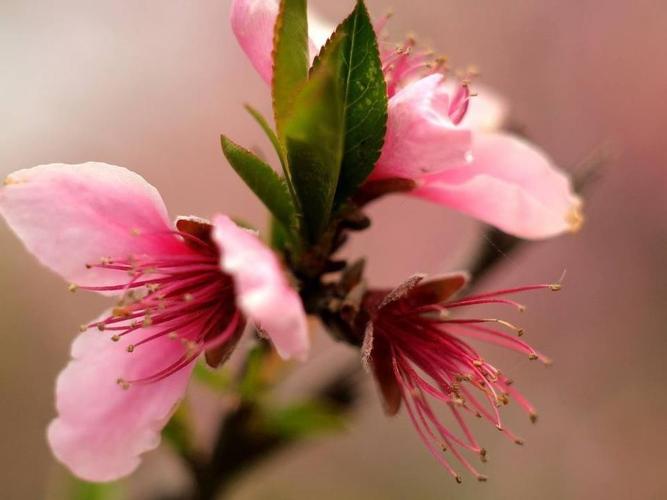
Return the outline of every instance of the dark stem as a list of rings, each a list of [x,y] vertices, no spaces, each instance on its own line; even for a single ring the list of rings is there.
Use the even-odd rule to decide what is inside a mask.
[[[267,459],[299,441],[271,432],[268,427],[262,426],[262,410],[255,401],[243,401],[222,420],[212,454],[206,458],[185,457],[193,473],[195,484],[193,492],[176,500],[212,500],[221,498],[243,474]],[[485,232],[474,261],[469,264],[472,280],[469,286],[474,288],[511,254],[526,246],[527,242],[489,227]],[[340,414],[346,414],[354,409],[359,399],[358,380],[362,374],[361,363],[354,363],[321,387],[312,396],[312,400],[326,405]],[[592,155],[578,166],[574,179],[575,188],[580,192],[598,177],[600,169],[609,158],[602,152]],[[319,276],[309,282],[313,289],[302,293],[305,303],[321,300],[322,291]],[[316,261],[326,262],[327,258],[323,253]],[[311,310],[318,310],[317,304],[313,304]]]

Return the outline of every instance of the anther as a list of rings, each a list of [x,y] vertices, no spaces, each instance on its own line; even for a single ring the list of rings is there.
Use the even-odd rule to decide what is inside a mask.
[[[126,317],[130,315],[130,311],[125,307],[116,307],[112,309],[112,315],[115,317]]]
[[[518,336],[523,336],[525,332],[526,331],[522,328],[518,327],[504,320],[496,319],[492,320],[493,321],[506,327],[516,332]]]
[[[135,346],[131,344],[127,346],[127,352],[130,353],[134,352]]]
[[[578,206],[571,209],[566,216],[566,221],[569,227],[568,229],[571,233],[575,233],[580,230],[584,223],[584,216],[580,208]]]
[[[461,484],[462,482],[462,478],[456,474],[455,479],[458,484]]]
[[[68,288],[69,292],[73,293],[77,291],[78,290],[78,286],[75,284],[72,283],[68,285]]]
[[[488,478],[487,476],[481,474],[477,476],[477,480],[480,482],[487,482]]]
[[[105,331],[106,327],[106,325],[104,323],[100,322],[96,324],[97,329],[101,332]]]
[[[137,236],[141,235],[141,231],[140,229],[135,227],[130,230],[131,235],[136,236]]]
[[[488,462],[487,461],[487,451],[485,448],[481,448],[479,452],[481,461],[484,463]]]
[[[175,332],[171,332],[167,334],[167,338],[171,340],[175,340],[178,339],[178,334]]]
[[[473,363],[474,366],[478,367],[482,367],[484,364],[485,363],[481,360],[474,360]]]
[[[562,288],[562,284],[558,283],[554,283],[556,284],[550,284],[549,287],[551,291],[560,291]]]
[[[514,440],[515,444],[520,445],[518,446],[523,446],[525,443],[522,439],[518,438]]]
[[[130,383],[121,378],[118,378],[116,382],[123,390],[128,390],[130,386]]]
[[[529,420],[530,418],[531,423],[535,424],[537,422],[538,418],[538,414],[534,412],[531,412],[529,415]]]
[[[538,355],[534,354],[530,354],[528,357],[528,359],[532,361],[537,360],[539,359]]]
[[[114,342],[118,342],[120,340],[120,336],[118,335],[113,335],[111,338],[112,341]]]
[[[80,324],[79,331],[82,333],[87,331],[89,327],[86,325],[82,324],[81,326]]]
[[[194,300],[194,296],[190,293],[185,293],[187,294],[184,294],[183,298],[185,302],[191,302]]]

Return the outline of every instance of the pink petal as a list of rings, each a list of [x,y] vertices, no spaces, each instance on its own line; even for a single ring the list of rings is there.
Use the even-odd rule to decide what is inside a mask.
[[[273,252],[260,241],[256,234],[239,227],[226,216],[219,215],[213,218],[213,237],[221,251],[221,265],[224,271],[233,276],[237,295],[237,302],[242,311],[264,331],[271,339],[281,357],[304,359],[309,349],[309,340],[305,313],[298,293],[290,286],[278,260]]]
[[[139,466],[141,454],[157,447],[160,442],[160,433],[185,393],[193,363],[158,382],[132,385],[126,390],[117,383],[118,379],[132,380],[153,375],[179,359],[184,352],[183,344],[165,337],[148,342],[131,353],[127,352],[128,337],[112,343],[107,333],[88,331],[79,335],[72,345],[72,360],[58,377],[56,388],[57,417],[49,426],[48,439],[55,456],[77,476],[85,480],[97,482],[112,481],[129,474]],[[131,334],[133,343],[155,333],[155,329],[146,328]]]
[[[278,11],[278,2],[274,0],[233,0],[231,10],[230,18],[233,31],[241,47],[255,68],[263,79],[270,84],[272,79],[273,69],[272,56],[274,27]]]
[[[550,237],[569,230],[574,231],[581,225],[582,217],[580,213],[581,201],[573,191],[569,178],[553,164],[542,151],[522,140],[505,134],[478,134],[474,136],[472,162],[424,178],[422,186],[414,190],[412,194],[458,210],[497,227],[506,232],[523,238],[538,239]]]
[[[272,59],[274,28],[279,9],[279,4],[277,0],[233,0],[230,15],[231,26],[241,47],[259,74],[267,83],[271,84],[273,72],[273,63]],[[333,30],[333,27],[322,21],[315,15],[310,15],[308,20],[310,37],[309,43],[311,60],[315,57],[321,47]]]
[[[86,268],[86,264],[98,263],[102,257],[125,257],[177,244],[173,236],[166,234],[170,229],[165,206],[157,190],[137,174],[123,168],[100,163],[87,163],[79,165],[52,164],[16,171],[8,176],[0,193],[0,213],[29,250],[45,265],[61,275],[67,280],[82,285],[103,285],[110,279],[118,279],[119,273]]]
[[[450,103],[450,94],[445,86],[442,75],[434,74],[407,85],[389,100],[387,130],[382,154],[372,174],[372,178],[402,177],[412,179],[420,177],[425,174],[440,171],[463,162],[471,146],[471,134],[469,130],[455,125],[449,117]]]

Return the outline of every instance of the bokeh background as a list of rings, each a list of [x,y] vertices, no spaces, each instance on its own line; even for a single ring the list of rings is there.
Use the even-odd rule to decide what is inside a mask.
[[[526,437],[526,447],[514,447],[495,431],[477,426],[492,459],[483,470],[492,478],[486,485],[468,481],[458,487],[425,451],[405,416],[385,420],[369,382],[364,390],[364,402],[346,433],[315,439],[258,468],[235,487],[233,499],[569,499],[667,499],[666,460],[667,384],[667,176],[665,132],[667,125],[667,3],[660,0],[495,1],[491,0],[368,0],[374,15],[394,8],[390,30],[397,39],[409,31],[450,58],[454,65],[478,64],[484,81],[512,101],[512,117],[563,166],[573,166],[602,144],[614,153],[603,176],[587,194],[587,224],[580,234],[538,244],[508,258],[486,287],[555,280],[567,269],[564,293],[528,296],[529,311],[521,318],[533,342],[556,360],[548,370],[499,352],[499,365],[513,375],[542,412],[537,427],[512,409],[506,414],[513,428]],[[267,144],[240,105],[249,101],[267,113],[270,108],[267,90],[237,47],[227,22],[228,0],[171,1],[1,0],[0,5],[0,174],[42,163],[96,160],[132,167],[160,189],[173,214],[235,213],[261,226],[265,216],[260,206],[224,162],[217,143],[220,131],[268,152]],[[53,413],[53,380],[68,358],[68,344],[82,321],[93,316],[105,300],[82,294],[73,297],[58,278],[38,267],[2,222],[0,226],[0,481],[4,499],[64,498],[57,486],[65,473],[51,460],[43,432]],[[481,227],[460,215],[416,201],[394,198],[373,207],[374,228],[354,241],[349,254],[369,256],[373,282],[389,285],[417,271],[432,272],[457,269],[477,242]],[[184,478],[177,462],[166,452],[156,452],[125,487],[125,497],[135,499],[182,486]],[[314,377],[355,354],[340,345],[316,353],[315,360],[295,375]],[[322,14],[334,21],[351,9],[353,1],[312,1]]]

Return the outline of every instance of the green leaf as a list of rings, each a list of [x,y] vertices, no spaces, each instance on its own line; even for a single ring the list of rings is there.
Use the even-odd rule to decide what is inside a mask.
[[[215,391],[221,392],[230,391],[232,387],[232,379],[229,373],[225,368],[211,369],[204,362],[200,362],[195,365],[193,373],[194,379]]]
[[[288,228],[294,227],[296,219],[295,209],[286,183],[272,168],[249,151],[238,145],[223,135],[221,141],[223,151],[228,161],[237,173],[254,193],[258,196],[273,215]]]
[[[336,204],[342,203],[351,196],[370,174],[380,156],[385,137],[387,117],[387,90],[375,32],[368,12],[363,1],[359,0],[353,12],[338,26],[331,40],[336,40],[342,32],[346,35],[342,42],[342,61],[341,76],[344,81],[345,130],[344,150],[339,181],[336,194]]]
[[[325,405],[315,402],[302,402],[280,409],[267,412],[264,423],[270,432],[292,440],[328,432],[341,430],[344,426],[344,418],[334,410]]]
[[[123,496],[121,486],[117,483],[91,483],[80,480],[76,478],[72,477],[69,487],[69,493],[66,497],[71,500],[120,500]]]
[[[251,106],[246,104],[245,107],[246,109],[260,126],[267,136],[272,144],[277,154],[286,177],[289,175],[285,150],[272,128],[262,114]]]
[[[263,393],[267,386],[264,374],[264,361],[270,354],[266,342],[261,342],[250,350],[246,359],[243,376],[239,385],[239,392],[242,398],[247,401],[251,401],[256,399]]]
[[[276,125],[279,138],[283,138],[284,124],[292,109],[297,95],[308,78],[309,52],[307,13],[306,0],[281,0],[274,33],[273,60],[274,71],[272,85],[273,106]]]
[[[275,250],[283,254],[289,245],[290,242],[288,232],[281,223],[274,218],[271,218],[270,223],[270,235],[269,242],[271,247]]]
[[[190,418],[187,404],[181,403],[176,411],[162,431],[162,436],[179,454],[186,455],[192,451],[192,440],[190,430]]]
[[[343,99],[343,83],[340,77],[341,61],[340,49],[343,36],[327,44],[327,50],[323,52],[304,87],[295,100],[292,112],[285,124],[285,141],[292,180],[302,213],[306,236],[311,243],[315,243],[327,227],[339,178],[343,147],[344,118]]]

